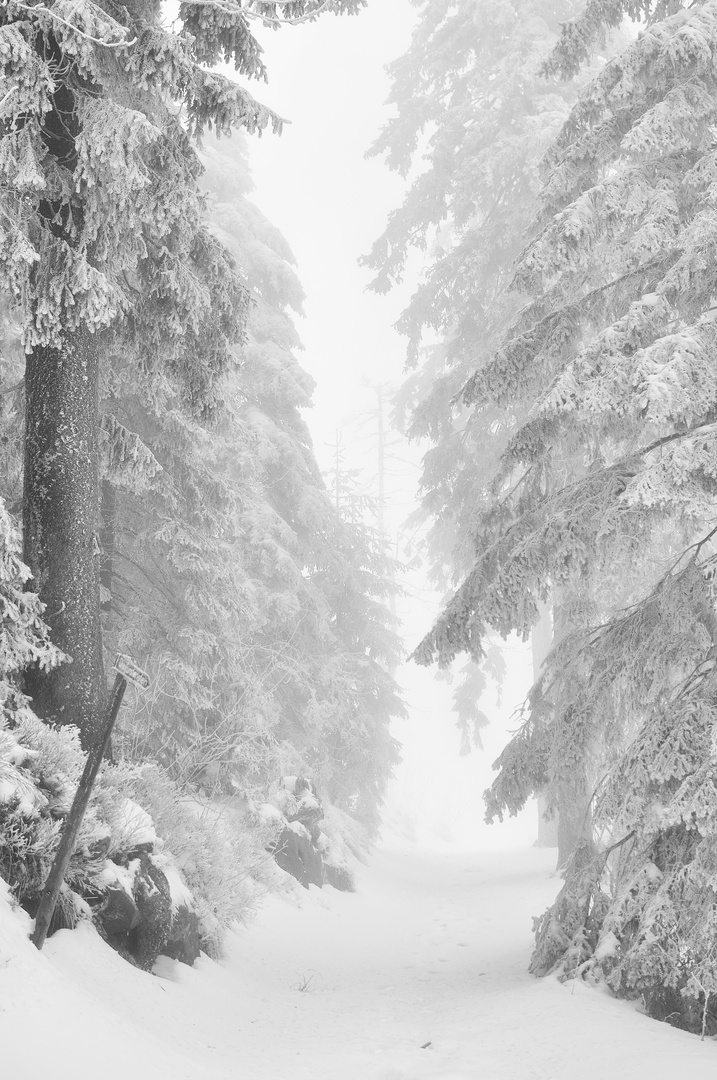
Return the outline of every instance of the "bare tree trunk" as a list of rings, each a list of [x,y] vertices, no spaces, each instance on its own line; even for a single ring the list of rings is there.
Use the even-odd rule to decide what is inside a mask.
[[[98,383],[99,341],[84,327],[66,335],[62,348],[36,348],[27,359],[24,501],[24,558],[33,573],[32,587],[37,590],[44,604],[53,642],[73,659],[49,673],[35,668],[27,672],[26,688],[40,717],[61,724],[77,724],[84,748],[91,746],[100,724],[104,693],[99,600],[99,549],[97,541],[99,502],[97,434],[99,415]]]

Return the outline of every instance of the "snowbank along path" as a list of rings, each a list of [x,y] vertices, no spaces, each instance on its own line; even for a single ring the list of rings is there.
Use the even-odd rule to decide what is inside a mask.
[[[420,1080],[433,1077],[442,1080],[642,1080],[712,1080],[717,1073],[717,1046],[645,1018],[633,1006],[579,984],[562,985],[553,978],[537,981],[525,973],[531,946],[531,916],[541,913],[560,885],[550,874],[554,852],[454,853],[382,848],[360,872],[357,894],[312,889],[298,905],[272,897],[255,922],[233,934],[226,960],[219,965],[204,957],[191,969],[161,958],[155,977],[133,969],[107,948],[90,927],[54,935],[41,955],[27,941],[28,922],[0,902],[0,1075],[8,1080],[95,1080],[196,1080]]]

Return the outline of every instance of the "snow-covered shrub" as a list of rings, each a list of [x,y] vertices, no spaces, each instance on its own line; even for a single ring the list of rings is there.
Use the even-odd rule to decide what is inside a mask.
[[[0,873],[10,885],[17,898],[31,908],[39,897],[58,846],[63,820],[69,810],[84,763],[77,730],[68,726],[57,728],[42,723],[26,706],[15,714],[15,726],[9,729],[6,718],[1,721],[5,726],[0,731]],[[71,887],[84,894],[98,891],[95,881],[104,866],[112,832],[111,823],[102,811],[101,799],[93,798],[84,817],[77,844],[65,878]]]
[[[137,766],[121,764],[105,771],[104,783],[115,790],[117,798],[128,797],[147,810],[166,851],[171,854],[182,873],[193,896],[210,952],[220,954],[224,934],[234,921],[245,922],[252,916],[262,895],[269,889],[279,884],[279,877],[266,847],[273,826],[259,822],[251,823],[243,810],[235,810],[229,805],[184,796],[175,784],[159,766],[150,764]]]
[[[158,766],[105,765],[93,790],[66,878],[71,891],[66,898],[72,908],[72,892],[92,901],[94,910],[102,911],[102,897],[109,888],[121,888],[132,899],[140,857],[145,856],[167,878],[175,908],[183,905],[198,917],[204,948],[218,956],[226,930],[235,921],[247,921],[267,887],[281,887],[281,877],[265,847],[276,830],[272,823],[249,823],[244,812],[187,798]],[[84,760],[75,728],[47,726],[27,711],[15,729],[0,728],[0,872],[20,901],[31,910],[38,900],[59,843],[62,822],[70,806]]]
[[[14,678],[31,664],[37,664],[44,669],[50,669],[62,660],[63,656],[50,641],[47,628],[41,619],[43,606],[35,593],[23,590],[31,574],[20,558],[21,546],[19,530],[7,511],[3,501],[0,497],[0,708],[5,718],[12,718],[17,710],[27,706],[27,700],[15,684]]]
[[[275,820],[249,820],[245,810],[187,797],[159,766],[106,765],[98,777],[66,876],[68,909],[73,905],[72,892],[91,901],[94,909],[101,914],[102,898],[109,888],[121,887],[131,900],[134,891],[138,857],[145,855],[167,879],[174,901],[197,914],[204,948],[218,956],[224,935],[232,922],[249,920],[266,889],[286,887],[267,848],[277,829]],[[59,842],[62,823],[70,807],[85,758],[73,727],[52,728],[25,708],[15,728],[0,727],[0,872],[21,902],[32,911],[39,898]]]
[[[71,890],[86,898],[101,898],[111,886],[121,887],[131,900],[134,879],[128,867],[138,853],[154,860],[172,888],[200,917],[208,944],[216,953],[227,925],[250,916],[263,889],[278,875],[265,847],[272,829],[240,822],[211,805],[188,800],[158,767],[105,766],[96,782],[68,870],[61,905],[68,917],[77,907]],[[20,559],[20,535],[0,499],[0,798],[0,872],[19,900],[31,910],[36,905],[58,846],[63,820],[69,811],[85,761],[77,730],[69,725],[57,728],[40,721],[13,680],[31,663],[50,668],[63,658],[49,641],[48,632],[41,619],[42,607],[34,593],[23,591],[30,573]]]
[[[69,811],[85,761],[77,729],[68,725],[57,727],[44,723],[26,707],[16,714],[15,727],[0,734],[0,776],[5,775],[5,791],[9,786],[7,758],[12,756],[18,763],[11,782],[17,795],[13,821],[6,820],[2,839],[7,846],[8,837],[35,834],[35,841],[28,849],[25,874],[21,875],[17,867],[6,878],[19,898],[30,904],[38,897],[58,845],[62,822]],[[93,895],[102,891],[98,881],[110,852],[118,850],[119,810],[108,797],[101,780],[96,785],[82,822],[76,845],[66,875],[67,885],[82,895]],[[24,818],[24,827],[17,821],[18,817]],[[29,874],[30,865],[34,866],[36,872]]]
[[[46,878],[58,843],[59,825],[49,821],[35,812],[28,813],[16,795],[6,800],[0,800],[0,875],[12,888],[19,901],[38,895]]]
[[[49,788],[43,791],[32,771],[44,767],[40,753],[17,734],[39,723],[17,683],[18,676],[31,663],[49,669],[61,661],[62,655],[50,642],[47,628],[41,618],[43,607],[35,593],[23,590],[31,574],[20,558],[21,545],[19,531],[0,497],[0,875],[13,885],[17,896],[24,897],[35,893],[44,882],[58,839],[59,827],[51,812],[55,792]]]
[[[16,716],[12,733],[18,745],[24,748],[25,764],[35,779],[37,786],[47,793],[49,808],[53,814],[64,815],[69,811],[76,787],[84,767],[85,757],[81,747],[78,728],[70,725],[57,727],[44,723],[29,709],[25,709]]]

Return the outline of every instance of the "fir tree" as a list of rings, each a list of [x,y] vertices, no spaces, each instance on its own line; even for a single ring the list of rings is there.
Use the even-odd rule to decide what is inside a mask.
[[[477,369],[461,393],[478,423],[497,405],[516,403],[530,409],[506,445],[490,504],[475,525],[476,563],[417,654],[445,662],[462,649],[479,657],[490,628],[527,634],[550,590],[560,589],[583,629],[558,644],[531,696],[525,723],[505,752],[489,800],[489,813],[515,812],[533,791],[577,769],[594,778],[595,796],[585,811],[585,838],[601,837],[605,848],[593,859],[586,848],[575,854],[562,897],[540,923],[534,970],[544,971],[563,958],[569,971],[599,971],[618,992],[643,996],[651,1012],[692,1028],[710,1030],[717,973],[711,945],[715,897],[714,658],[717,626],[714,609],[715,379],[714,375],[715,75],[717,8],[713,3],[634,4],[596,1],[567,26],[544,71],[570,76],[579,68],[600,34],[627,14],[646,18],[646,29],[603,68],[581,95],[547,157],[547,176],[532,237],[517,263],[515,286],[531,296],[496,353]]]
[[[197,177],[201,167],[189,141],[209,128],[226,135],[234,128],[280,130],[281,122],[238,85],[206,68],[222,59],[231,61],[244,77],[265,77],[260,49],[249,29],[252,17],[271,23],[312,18],[325,9],[355,11],[361,0],[298,0],[290,4],[181,4],[174,30],[161,23],[159,3],[123,5],[82,0],[32,4],[8,0],[0,14],[0,51],[4,73],[0,263],[3,280],[17,305],[27,357],[24,552],[50,620],[54,640],[74,660],[50,673],[30,672],[27,685],[41,713],[58,721],[79,723],[84,741],[90,741],[100,717],[103,695],[99,616],[98,430],[101,360],[107,338],[118,338],[156,388],[173,379],[184,401],[200,416],[215,409],[217,381],[227,363],[229,344],[240,336],[246,295],[223,251],[204,226]]]
[[[336,507],[320,476],[302,409],[310,405],[313,382],[298,364],[295,353],[301,347],[289,313],[300,311],[303,297],[293,269],[293,257],[284,239],[247,200],[238,201],[225,182],[239,172],[225,147],[208,168],[217,199],[212,216],[221,237],[243,267],[247,282],[253,282],[256,306],[251,314],[234,392],[236,422],[249,430],[257,450],[259,490],[267,506],[243,533],[257,550],[252,559],[253,574],[269,587],[272,618],[257,639],[272,659],[278,719],[273,734],[291,758],[291,771],[310,771],[331,801],[356,814],[373,829],[378,825],[377,809],[397,754],[388,732],[389,717],[403,713],[394,681],[387,671],[394,670],[399,647],[386,606],[391,593],[390,571],[379,545],[358,522]]]
[[[577,8],[575,3],[552,4],[541,0],[495,0],[476,9],[474,3],[416,3],[420,16],[409,52],[391,66],[393,103],[398,110],[371,150],[404,176],[423,162],[402,207],[391,215],[386,229],[365,262],[378,272],[372,286],[381,292],[400,279],[411,254],[418,252],[428,268],[397,326],[408,337],[408,376],[396,398],[396,418],[411,439],[428,441],[420,485],[422,504],[413,522],[424,531],[432,581],[443,590],[460,582],[473,564],[475,520],[491,497],[491,484],[502,451],[526,405],[515,402],[494,406],[477,420],[458,394],[478,363],[489,357],[524,299],[508,288],[525,229],[536,211],[540,160],[566,116],[574,90],[540,78],[540,65],[559,34],[559,21]],[[465,664],[453,699],[464,752],[477,742],[486,717],[476,707],[489,675],[500,671],[498,649],[491,649],[489,662]]]
[[[221,382],[222,412],[211,425],[201,425],[169,397],[156,409],[122,356],[116,354],[103,423],[107,517],[114,522],[104,544],[106,583],[111,592],[106,621],[108,643],[137,656],[153,675],[154,693],[143,698],[121,730],[118,749],[131,757],[159,759],[178,780],[213,791],[237,788],[259,794],[276,774],[311,774],[327,797],[375,825],[376,807],[395,756],[387,721],[400,709],[395,686],[379,663],[397,647],[386,626],[389,615],[374,598],[384,587],[364,535],[341,521],[319,474],[302,410],[310,405],[313,382],[296,361],[299,342],[291,315],[301,309],[303,295],[286,241],[246,196],[251,189],[245,143],[236,135],[229,141],[204,140],[211,230],[232,255],[251,302],[245,337]]]

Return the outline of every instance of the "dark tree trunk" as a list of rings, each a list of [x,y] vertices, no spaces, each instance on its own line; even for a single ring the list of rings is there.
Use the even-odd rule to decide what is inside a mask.
[[[93,743],[100,723],[104,694],[99,598],[99,548],[97,543],[99,500],[97,436],[99,412],[98,386],[99,342],[85,327],[66,335],[62,348],[38,348],[28,356],[26,374],[26,426],[24,496],[24,558],[34,576],[31,585],[40,595],[53,642],[73,659],[48,673],[34,668],[27,673],[26,688],[40,717],[61,724],[77,724],[85,749]]]

